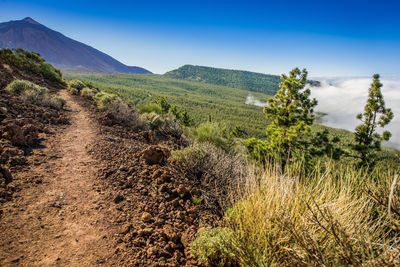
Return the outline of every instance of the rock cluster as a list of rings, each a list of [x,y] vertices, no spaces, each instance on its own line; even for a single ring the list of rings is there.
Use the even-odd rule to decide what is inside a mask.
[[[33,75],[19,70],[14,70],[11,68],[5,68],[0,59],[0,202],[10,200],[12,192],[15,188],[8,185],[12,180],[14,171],[26,164],[26,156],[31,152],[32,148],[39,145],[41,136],[52,133],[54,127],[68,123],[68,118],[64,111],[58,111],[47,107],[43,107],[31,104],[24,101],[19,97],[12,95],[5,90],[6,86],[15,79],[22,79],[29,80],[37,84],[48,87],[54,94],[57,90],[59,85],[49,84],[44,80]]]
[[[120,215],[115,221],[121,228],[118,248],[115,252],[121,260],[121,265],[142,266],[196,266],[197,263],[190,253],[190,243],[194,240],[199,229],[204,229],[219,225],[222,217],[214,211],[193,200],[195,198],[201,198],[201,188],[197,181],[191,181],[180,173],[175,167],[173,161],[169,160],[171,150],[182,148],[180,141],[173,138],[159,138],[157,133],[119,127],[103,126],[97,145],[91,148],[92,155],[107,164],[98,176],[110,190],[114,190],[123,200],[117,203],[116,207]]]

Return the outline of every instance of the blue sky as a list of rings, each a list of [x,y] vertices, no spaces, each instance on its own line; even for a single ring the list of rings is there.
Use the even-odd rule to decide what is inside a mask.
[[[72,38],[90,45],[110,55],[126,64],[144,67],[156,73],[162,73],[185,64],[189,64],[248,70],[266,73],[281,74],[296,66],[308,68],[310,76],[369,76],[376,72],[386,76],[400,76],[400,1],[339,0],[333,1],[312,1],[308,0],[292,1],[238,1],[234,0],[228,1],[157,1],[151,0],[143,1],[74,1],[50,1],[40,0],[36,1],[0,0],[0,21],[16,20],[29,16],[41,23]]]

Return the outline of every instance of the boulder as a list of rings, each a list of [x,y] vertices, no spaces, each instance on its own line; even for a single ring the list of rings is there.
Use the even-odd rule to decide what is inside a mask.
[[[24,135],[23,129],[19,126],[13,123],[11,123],[6,126],[6,132],[5,137],[9,140],[10,140],[13,145],[26,145],[26,141]]]
[[[38,139],[38,131],[37,127],[32,124],[27,124],[22,127],[21,127],[14,123],[11,123],[6,126],[6,133],[4,137],[11,141],[12,145],[24,146],[31,145],[34,141]]]
[[[143,151],[142,150],[142,154],[141,158],[144,159],[147,164],[153,164],[162,163],[166,161],[170,155],[170,153],[168,149],[162,147],[156,146],[150,146]]]
[[[13,181],[12,175],[11,173],[5,166],[1,166],[0,164],[0,172],[2,175],[5,181],[5,184],[7,184]]]

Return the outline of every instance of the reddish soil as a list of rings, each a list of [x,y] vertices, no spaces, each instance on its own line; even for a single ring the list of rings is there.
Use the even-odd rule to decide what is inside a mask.
[[[22,71],[6,65],[0,57],[0,266],[91,266],[95,265],[116,266],[196,266],[198,262],[190,255],[190,245],[199,231],[218,225],[222,218],[218,209],[191,201],[203,196],[199,178],[187,178],[170,157],[172,150],[187,147],[187,140],[182,136],[168,136],[157,130],[149,130],[145,127],[135,127],[124,125],[114,120],[112,115],[97,110],[91,101],[68,93],[65,89],[65,84],[55,84],[26,71]],[[65,110],[58,111],[48,107],[36,106],[8,93],[4,88],[15,79],[24,79],[49,88],[51,93],[57,93],[67,100]]]
[[[117,266],[191,266],[198,265],[190,254],[190,244],[199,230],[218,225],[220,217],[215,211],[193,203],[190,199],[202,195],[198,181],[190,180],[179,172],[169,158],[171,150],[179,148],[185,145],[184,139],[165,136],[153,131],[113,124],[105,114],[96,111],[91,102],[71,95],[64,90],[58,92],[67,100],[66,111],[50,114],[64,121],[69,121],[69,125],[57,124],[46,126],[49,130],[39,132],[37,140],[28,147],[12,147],[25,152],[18,156],[24,160],[22,166],[8,163],[14,180],[5,186],[6,199],[0,202],[0,266],[90,266],[94,265]],[[7,95],[9,104],[19,100]],[[36,122],[41,120],[41,116],[32,118]]]
[[[0,225],[2,235],[0,241],[0,265],[47,266],[59,265],[64,266],[89,266],[109,262],[114,254],[114,235],[117,229],[112,220],[116,215],[116,211],[105,197],[102,191],[95,181],[95,177],[100,165],[88,153],[86,148],[96,140],[97,129],[96,125],[89,117],[88,113],[65,92],[60,93],[67,101],[67,109],[70,114],[70,125],[42,143],[45,148],[36,150],[27,158],[30,168],[14,174],[14,179],[20,182],[25,181],[23,188],[20,192],[16,193],[12,202],[7,202],[2,208],[4,213]]]

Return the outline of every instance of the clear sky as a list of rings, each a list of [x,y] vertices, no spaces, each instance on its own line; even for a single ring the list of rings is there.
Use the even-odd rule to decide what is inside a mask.
[[[189,64],[248,70],[266,73],[278,74],[285,73],[295,66],[308,68],[311,76],[370,76],[374,73],[379,73],[385,76],[400,76],[400,1],[392,0],[371,1],[367,0],[343,0],[256,1],[252,0],[242,1],[211,1],[207,0],[161,1],[150,0],[134,1],[34,0],[21,1],[17,0],[0,0],[0,21],[17,20],[29,16],[41,23],[72,38],[92,46],[110,55],[126,64],[144,67],[156,73],[162,73],[185,64]]]

